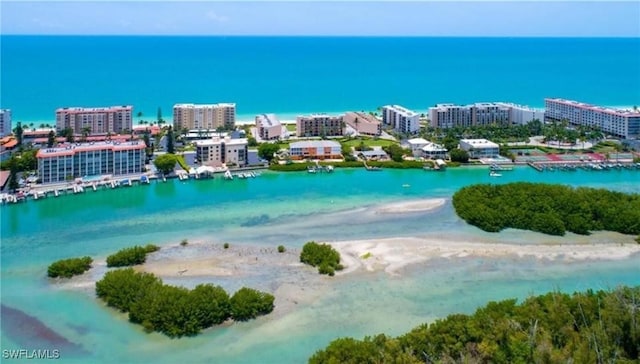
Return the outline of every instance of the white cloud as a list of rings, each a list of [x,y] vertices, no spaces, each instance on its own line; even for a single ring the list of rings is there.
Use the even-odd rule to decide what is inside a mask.
[[[228,21],[228,17],[227,17],[216,12],[212,10],[205,12],[205,16],[206,18],[215,22],[222,23]]]

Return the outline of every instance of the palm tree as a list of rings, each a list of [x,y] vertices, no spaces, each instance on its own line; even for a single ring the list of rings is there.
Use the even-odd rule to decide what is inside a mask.
[[[87,137],[91,132],[91,128],[88,126],[86,126],[82,128],[82,141],[86,143]]]
[[[137,114],[137,116],[139,119],[139,120],[140,125],[142,121],[141,119],[143,116],[143,114],[140,110]]]

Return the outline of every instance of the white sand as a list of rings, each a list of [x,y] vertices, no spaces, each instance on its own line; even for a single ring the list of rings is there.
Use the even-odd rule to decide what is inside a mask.
[[[397,274],[400,269],[411,264],[427,262],[434,259],[443,258],[451,259],[469,257],[480,257],[495,258],[510,257],[519,258],[530,257],[542,260],[570,262],[593,260],[613,260],[627,258],[634,254],[640,253],[640,244],[634,243],[631,236],[628,243],[616,244],[543,244],[533,244],[529,245],[497,243],[467,242],[462,242],[445,239],[410,237],[408,238],[397,238],[362,240],[331,243],[333,247],[340,252],[345,269],[338,274],[345,274],[363,269],[367,271],[383,270],[390,274]]]
[[[444,205],[446,200],[442,198],[438,199],[429,199],[415,200],[404,202],[394,203],[381,205],[374,210],[375,213],[382,214],[391,214],[429,211]]]

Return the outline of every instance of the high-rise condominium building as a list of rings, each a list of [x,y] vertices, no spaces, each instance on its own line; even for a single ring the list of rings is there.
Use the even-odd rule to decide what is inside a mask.
[[[383,107],[382,114],[383,124],[390,126],[397,132],[402,133],[415,134],[419,129],[419,114],[415,112],[398,105],[388,105]]]
[[[56,110],[56,128],[59,132],[67,128],[71,128],[75,134],[80,134],[86,132],[90,135],[95,134],[120,133],[132,130],[132,116],[133,106],[113,106],[111,107],[83,108],[81,107],[70,107],[60,108]]]
[[[236,107],[236,103],[220,103],[216,104],[176,104],[173,108],[173,121],[174,129],[179,130],[186,128],[187,130],[201,129],[215,130],[219,128],[223,128],[230,130],[235,127]]]
[[[440,128],[450,128],[458,126],[463,126],[486,125],[495,123],[504,124],[524,124],[536,119],[544,121],[544,114],[543,110],[535,109],[524,106],[508,103],[497,102],[495,103],[477,103],[468,105],[438,104],[434,107],[429,108],[430,126]]]
[[[324,114],[313,114],[309,116],[298,116],[296,120],[297,136],[303,137],[324,136],[339,136],[343,135],[344,128],[343,123],[343,116],[331,116]]]
[[[12,125],[11,110],[9,109],[0,109],[0,137],[2,137],[8,135],[12,133]]]
[[[97,142],[78,144],[69,144],[54,148],[41,148],[36,155],[38,163],[38,174],[43,183],[51,183],[68,181],[78,177],[102,175],[117,175],[143,173],[145,158],[145,142],[135,140],[133,141],[117,141]]]
[[[545,121],[556,121],[567,120],[570,124],[587,126],[599,128],[602,132],[623,138],[640,138],[640,111],[634,110],[622,110],[596,106],[575,101],[560,99],[547,98],[545,101]]]

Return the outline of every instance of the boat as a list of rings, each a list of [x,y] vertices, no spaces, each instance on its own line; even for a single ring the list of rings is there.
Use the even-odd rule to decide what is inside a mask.
[[[54,197],[59,197],[59,193],[58,189],[56,189],[52,192],[54,193]]]
[[[367,166],[366,169],[368,171],[381,171],[382,169],[381,167],[373,166]]]
[[[308,173],[316,173],[317,171],[315,167],[309,166],[307,168]]]
[[[233,177],[230,171],[228,169],[224,174],[224,178],[228,180],[233,180]]]
[[[491,171],[489,175],[491,177],[499,177],[503,176],[501,174],[494,171]]]
[[[412,186],[409,184],[403,184],[402,187],[404,188],[408,188]]]

